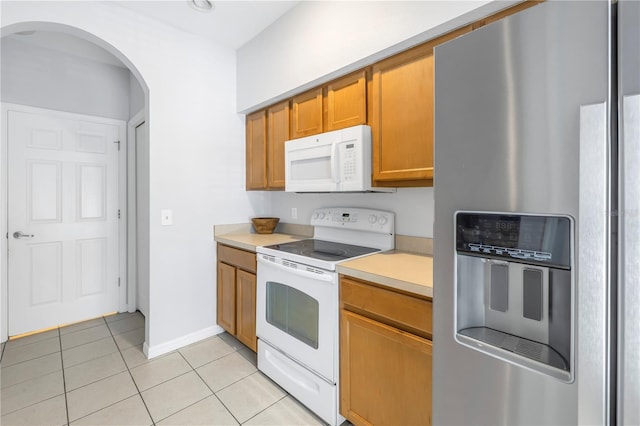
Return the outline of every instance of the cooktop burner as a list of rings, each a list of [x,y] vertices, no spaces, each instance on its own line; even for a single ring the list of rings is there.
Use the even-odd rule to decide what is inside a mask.
[[[379,251],[379,249],[346,244],[334,242],[314,239],[303,240],[266,246],[266,248],[311,258],[329,261],[339,261]]]

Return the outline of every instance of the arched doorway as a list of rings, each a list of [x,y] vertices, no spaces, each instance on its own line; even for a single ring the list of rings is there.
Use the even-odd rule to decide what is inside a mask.
[[[134,130],[148,122],[148,103],[149,91],[147,85],[135,66],[120,51],[94,35],[83,30],[66,25],[40,22],[31,22],[11,25],[2,28],[2,41],[10,47],[2,51],[3,69],[11,69],[11,58],[6,62],[4,56],[11,52],[11,43],[25,43],[31,46],[31,51],[55,51],[49,59],[53,65],[43,74],[51,85],[55,85],[56,76],[60,77],[59,59],[66,54],[80,55],[84,61],[93,61],[105,67],[122,67],[130,75],[129,108],[136,111],[128,111],[126,117],[117,117],[129,123],[133,130],[121,148],[127,152],[136,152],[135,148],[130,149],[129,145],[134,146],[135,136],[145,135]],[[144,233],[140,234],[137,230],[148,228],[148,219],[144,224],[144,218],[136,214],[136,206],[138,211],[148,211],[148,189],[136,184],[137,163],[148,164],[148,149],[136,158],[130,157],[126,170],[126,185],[120,185],[119,191],[138,194],[127,199],[127,216],[122,217],[128,221],[125,231],[128,235],[120,245],[120,273],[124,291],[120,291],[122,302],[119,310],[125,309],[130,311],[138,309],[139,292],[146,293],[148,301],[148,273],[146,282],[138,282],[138,276],[145,277],[144,271],[148,264],[140,264],[139,259],[148,259],[148,236],[144,242]],[[5,99],[4,92],[2,101],[92,115],[103,115],[95,111],[106,111],[107,116],[113,114],[119,107],[105,108],[92,109],[91,102],[74,102],[74,96],[70,94],[66,102],[49,102],[59,94],[25,93],[30,90],[25,84],[3,85],[14,91]],[[0,275],[2,279],[0,311],[0,340],[5,341],[8,335],[8,313],[11,308],[8,304],[8,256],[2,256]],[[7,192],[8,182],[6,172],[9,154],[3,140],[1,174],[0,180],[3,191],[2,231],[8,234],[7,209]],[[38,61],[32,59],[31,64],[31,77],[38,74]],[[69,65],[69,69],[77,71],[81,68],[80,62]],[[3,253],[7,254],[7,239],[3,239]],[[86,84],[92,84],[89,79],[76,78]],[[25,86],[23,96],[15,93]],[[38,41],[25,41],[32,36]],[[101,73],[93,73],[92,78]],[[147,336],[149,321],[147,317]],[[52,60],[57,54],[58,60]],[[25,76],[20,76],[24,83]],[[97,80],[94,84],[101,85]]]

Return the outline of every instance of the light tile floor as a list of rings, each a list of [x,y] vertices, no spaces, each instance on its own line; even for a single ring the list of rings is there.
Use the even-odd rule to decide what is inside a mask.
[[[256,355],[226,332],[148,361],[141,350],[144,337],[144,317],[138,312],[104,317],[10,341],[0,345],[1,425],[311,425],[325,424],[256,368]]]

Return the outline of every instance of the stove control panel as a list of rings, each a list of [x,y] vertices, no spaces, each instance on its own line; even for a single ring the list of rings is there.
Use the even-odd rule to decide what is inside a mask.
[[[314,211],[311,218],[311,225],[317,227],[323,227],[349,229],[357,231],[367,231],[379,233],[394,234],[395,216],[393,212],[378,210],[358,208],[322,208]]]

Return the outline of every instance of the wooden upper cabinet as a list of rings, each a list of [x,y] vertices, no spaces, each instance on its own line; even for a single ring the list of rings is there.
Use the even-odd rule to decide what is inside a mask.
[[[518,4],[374,64],[370,67],[350,74],[298,95],[288,100],[249,115],[246,120],[247,153],[246,190],[284,189],[284,141],[362,124],[369,124],[372,129],[372,170],[374,186],[391,187],[432,186],[434,175],[434,64],[433,47],[539,3],[545,0],[526,0]]]
[[[267,150],[267,125],[266,112],[263,110],[246,116],[246,190],[255,190],[266,189],[267,185],[267,166],[266,162]]]
[[[289,101],[285,101],[263,110],[247,115],[246,120],[246,190],[284,189],[285,184],[284,147],[284,142],[289,139],[290,115]]]
[[[473,30],[473,25],[468,25],[438,38],[377,63],[372,68],[370,110],[371,115],[369,121],[372,128],[372,173],[375,186],[432,186],[434,173],[433,143],[434,131],[434,64],[433,47]]]
[[[267,187],[270,189],[284,189],[285,183],[284,145],[285,141],[289,140],[290,120],[290,114],[289,101],[287,100],[271,107],[267,109],[267,127],[268,131],[267,144],[268,155],[267,174]]]
[[[372,164],[373,180],[378,183],[402,181],[422,181],[422,186],[430,186],[433,178],[433,112],[434,96],[433,73],[433,45],[423,45],[375,64],[372,71],[372,114],[371,118],[372,134]]]
[[[364,69],[358,72],[339,79],[327,85],[326,105],[327,115],[325,130],[330,131],[367,123],[366,109],[366,96],[367,88],[366,73]]]
[[[321,133],[325,131],[330,131],[367,123],[367,90],[366,71],[362,70],[336,80],[323,87],[319,87],[294,97],[292,101],[291,128],[291,138],[297,138]]]
[[[291,130],[290,134],[292,139],[317,134],[323,132],[323,105],[322,86],[294,97],[292,99]]]

